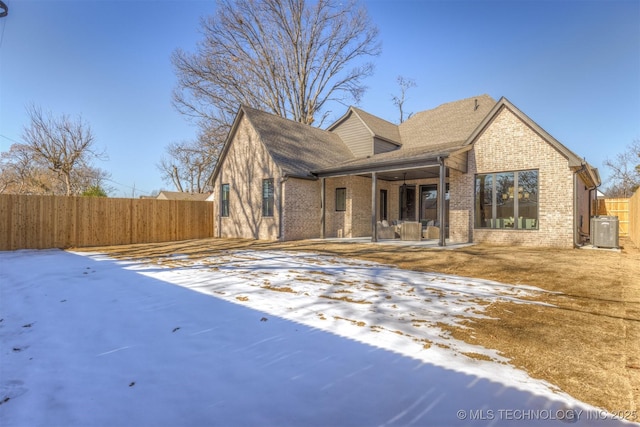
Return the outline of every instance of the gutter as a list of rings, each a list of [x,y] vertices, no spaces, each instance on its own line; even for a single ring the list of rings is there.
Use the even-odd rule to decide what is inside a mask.
[[[578,228],[578,177],[582,172],[586,172],[591,179],[594,185],[586,188],[590,193],[598,188],[599,185],[594,177],[592,172],[586,163],[582,161],[580,168],[575,171],[573,182],[574,187],[573,208],[573,231],[574,247],[580,247],[584,246],[580,242],[580,234]],[[591,195],[589,198],[589,215],[591,212]],[[589,232],[592,233],[591,227],[589,224]],[[589,217],[587,221],[591,221]]]
[[[278,219],[279,217],[278,224],[279,231],[278,240],[280,241],[284,241],[284,231],[283,218],[284,220],[283,205],[284,196],[283,194],[284,184],[290,177],[286,175],[279,180],[279,186],[278,209]]]
[[[438,166],[437,159],[447,154],[435,156],[432,155],[419,157],[414,157],[406,159],[393,159],[379,162],[362,164],[354,166],[343,166],[312,171],[312,173],[318,177],[332,177],[353,175],[366,173],[408,170],[428,166]]]

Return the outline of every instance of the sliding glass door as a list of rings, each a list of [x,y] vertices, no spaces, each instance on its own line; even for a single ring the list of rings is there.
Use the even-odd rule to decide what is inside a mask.
[[[420,186],[420,220],[424,225],[433,221],[432,225],[436,225],[438,218],[438,189],[436,184],[432,184],[428,185],[424,185]],[[446,184],[445,203],[445,225],[448,225],[449,203],[449,184]]]

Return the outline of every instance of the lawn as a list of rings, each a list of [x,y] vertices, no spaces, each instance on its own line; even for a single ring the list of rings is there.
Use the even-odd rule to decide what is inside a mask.
[[[428,251],[365,245],[329,245],[317,242],[279,244],[244,241],[208,240],[165,244],[95,249],[91,252],[25,251],[0,253],[1,302],[0,339],[0,425],[429,425],[520,424],[525,415],[533,425],[564,424],[563,416],[592,425],[605,422],[603,413],[588,404],[635,417],[638,381],[634,358],[637,352],[638,300],[628,301],[629,292],[637,291],[637,278],[617,273],[628,265],[621,261],[610,273],[612,282],[591,295],[580,295],[578,285],[560,279],[569,272],[552,275],[555,290],[537,280],[553,269],[542,257],[561,263],[561,257],[612,257],[638,267],[638,252],[558,251],[553,257],[546,251],[493,248],[476,246],[456,251]],[[591,399],[596,394],[581,396],[557,379],[566,378],[570,386],[577,360],[598,350],[583,348],[597,341],[592,334],[608,340],[599,347],[608,350],[596,361],[585,359],[581,371],[596,387],[598,379],[615,377],[620,367],[609,360],[623,364],[627,377],[610,390],[607,382],[599,384],[606,403]],[[517,260],[525,254],[535,266],[527,273]],[[509,260],[512,281],[496,276]],[[539,372],[535,369],[551,359],[552,364]],[[573,335],[566,337],[557,329],[568,328]],[[491,265],[484,262],[487,255],[496,258]],[[627,404],[616,401],[627,392]],[[618,305],[628,308],[621,316]]]

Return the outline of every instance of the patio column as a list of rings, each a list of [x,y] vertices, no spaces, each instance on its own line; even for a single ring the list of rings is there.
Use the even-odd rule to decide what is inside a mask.
[[[446,168],[444,160],[442,157],[438,157],[439,167],[439,182],[437,194],[438,199],[437,202],[437,217],[439,225],[439,246],[446,246],[445,238],[446,234],[445,229],[445,207],[446,177]]]
[[[321,239],[325,239],[326,228],[325,227],[325,211],[326,189],[326,180],[323,176],[320,180],[321,182],[321,195],[320,193],[321,201],[321,207],[320,205],[321,213],[320,236]]]
[[[378,242],[377,229],[377,176],[376,172],[372,172],[372,209],[371,213],[372,231],[372,242]]]

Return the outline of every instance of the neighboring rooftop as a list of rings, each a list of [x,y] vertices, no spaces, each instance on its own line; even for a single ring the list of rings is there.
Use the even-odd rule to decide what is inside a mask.
[[[156,198],[160,200],[177,200],[200,201],[205,201],[210,195],[210,193],[191,193],[187,192],[165,191],[160,191]]]

